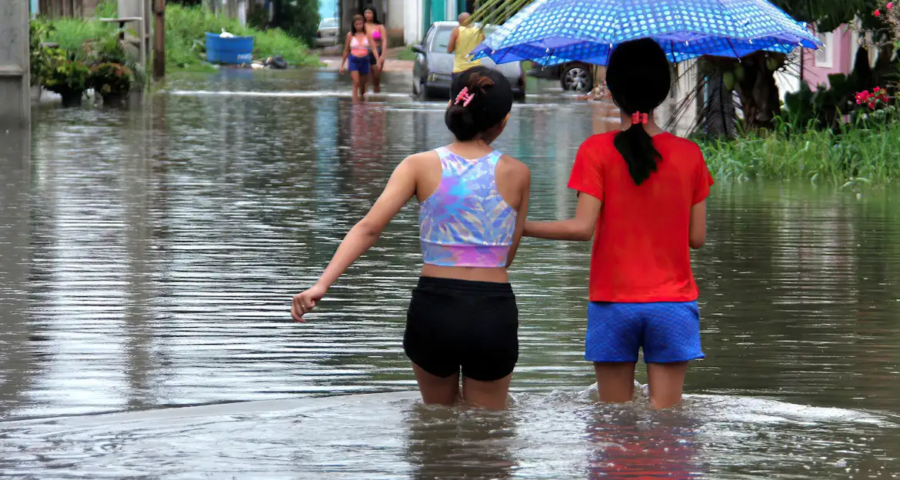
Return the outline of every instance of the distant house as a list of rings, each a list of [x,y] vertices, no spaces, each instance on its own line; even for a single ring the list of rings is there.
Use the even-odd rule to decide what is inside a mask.
[[[861,48],[859,30],[848,25],[844,25],[831,32],[817,32],[817,37],[825,45],[817,50],[802,50],[802,62],[797,52],[794,61],[800,61],[801,66],[793,73],[776,77],[782,94],[795,92],[799,89],[801,81],[806,81],[812,90],[816,90],[819,85],[829,86],[828,76],[834,74],[848,74],[852,73],[857,52]],[[869,53],[870,64],[874,64],[878,53],[873,49]]]
[[[433,23],[443,21],[455,21],[460,13],[465,12],[474,13],[475,5],[475,0],[409,0],[406,4],[407,12],[404,37],[407,44],[420,43],[428,29]]]
[[[339,0],[339,14],[343,32],[349,31],[353,15],[361,13],[366,8],[370,6],[374,7],[378,13],[380,22],[384,23],[390,37],[406,44],[420,43],[432,23],[447,20],[455,20],[462,11],[474,12],[475,0]]]

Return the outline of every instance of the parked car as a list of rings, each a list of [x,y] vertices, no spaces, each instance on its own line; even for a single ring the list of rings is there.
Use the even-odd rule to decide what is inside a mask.
[[[562,90],[585,93],[591,91],[593,84],[592,68],[589,64],[575,61],[549,67],[536,66],[527,72],[529,76],[554,80],[559,80]]]
[[[337,18],[323,18],[320,23],[316,34],[315,45],[318,47],[334,46],[339,44],[339,22]]]
[[[411,47],[417,54],[414,64],[412,80],[412,91],[413,95],[423,99],[432,98],[440,98],[447,99],[450,95],[451,77],[455,55],[446,52],[452,31],[458,26],[457,22],[435,22],[428,30],[421,45]],[[510,82],[516,99],[523,99],[525,95],[525,77],[523,68],[520,62],[497,64],[489,59],[483,59],[482,64],[487,67],[494,69],[502,73]]]

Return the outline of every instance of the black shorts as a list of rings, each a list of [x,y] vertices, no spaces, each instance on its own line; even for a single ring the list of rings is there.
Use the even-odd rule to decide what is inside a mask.
[[[368,56],[369,61],[370,65],[376,65],[377,61],[375,56],[372,50],[370,49]],[[383,54],[382,47],[378,46],[377,49],[379,56]]]
[[[403,343],[405,352],[411,361],[432,375],[445,378],[462,371],[463,376],[480,381],[493,381],[501,379],[512,373],[518,358],[518,313],[515,297],[510,284],[422,277],[413,293],[407,317],[407,324]]]

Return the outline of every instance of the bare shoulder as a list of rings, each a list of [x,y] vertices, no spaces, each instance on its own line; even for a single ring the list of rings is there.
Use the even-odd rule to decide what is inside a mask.
[[[440,160],[438,154],[434,151],[428,151],[424,152],[418,153],[406,157],[398,166],[398,169],[402,168],[417,172],[434,165],[439,164]]]
[[[434,151],[427,151],[410,155],[403,160],[403,162],[408,163],[412,165],[417,165],[428,164],[433,162],[439,159],[438,154]]]
[[[523,185],[530,184],[530,179],[531,175],[530,168],[524,163],[508,155],[504,154],[498,163],[497,168],[497,174],[506,178],[514,178]]]

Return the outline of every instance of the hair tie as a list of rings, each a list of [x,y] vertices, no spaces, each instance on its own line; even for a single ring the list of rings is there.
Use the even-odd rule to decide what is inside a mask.
[[[463,107],[467,107],[474,98],[475,94],[469,94],[468,88],[464,87],[457,96],[455,101],[455,105],[462,103]]]
[[[641,124],[646,125],[649,119],[649,115],[645,113],[635,112],[632,116],[632,124],[637,125]]]

